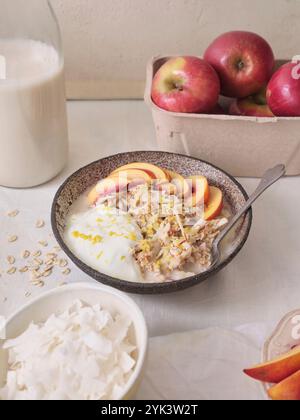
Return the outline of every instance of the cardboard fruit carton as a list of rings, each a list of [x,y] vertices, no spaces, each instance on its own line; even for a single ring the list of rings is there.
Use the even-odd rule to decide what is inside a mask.
[[[158,145],[161,150],[193,156],[209,162],[238,177],[261,177],[267,168],[283,162],[287,168],[287,175],[300,175],[300,117],[283,118],[279,117],[269,118],[247,117],[224,115],[187,114],[168,112],[156,106],[151,97],[151,90],[153,77],[162,65],[172,57],[168,56],[157,56],[150,61],[147,68],[147,80],[145,94],[145,100],[152,112],[156,133]],[[225,105],[228,99],[220,98]],[[276,65],[283,64],[279,60]]]

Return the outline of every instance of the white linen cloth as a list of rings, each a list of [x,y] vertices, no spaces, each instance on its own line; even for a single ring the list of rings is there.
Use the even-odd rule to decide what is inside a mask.
[[[160,337],[152,338],[150,344],[148,362],[146,373],[137,397],[139,399],[172,400],[260,400],[265,398],[262,386],[249,378],[243,373],[243,369],[256,363],[260,360],[260,346],[261,326],[254,326],[257,334],[255,338],[249,338],[238,332],[218,328],[214,328]]]

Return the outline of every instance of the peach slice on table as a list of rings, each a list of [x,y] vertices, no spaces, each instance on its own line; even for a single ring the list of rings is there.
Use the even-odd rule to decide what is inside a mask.
[[[300,346],[283,355],[267,363],[261,364],[249,369],[243,370],[247,375],[255,379],[263,382],[274,383],[278,383],[300,370]],[[299,384],[300,387],[300,381]]]
[[[205,221],[210,221],[214,219],[220,215],[222,211],[223,207],[223,194],[221,190],[219,188],[215,187],[211,187],[209,188],[210,194],[209,203],[205,206],[204,217]]]
[[[182,175],[179,174],[173,171],[164,169],[164,171],[169,179],[171,183],[175,185],[177,190],[178,195],[185,197],[189,195],[191,191],[190,188],[189,184]]]
[[[300,401],[300,369],[299,371],[288,377],[278,384],[269,389],[268,394],[271,399],[277,401]]]
[[[150,176],[150,178],[154,180],[157,179],[162,180],[169,181],[169,179],[164,170],[155,165],[147,163],[141,162],[135,162],[123,166],[115,170],[112,174],[134,169],[134,170],[138,170],[143,171]]]
[[[210,188],[207,179],[203,176],[200,175],[196,176],[192,176],[186,179],[186,181],[189,185],[189,189],[192,193],[190,198],[191,202],[188,204],[192,206],[192,207],[196,207],[201,205],[208,204],[210,197]]]

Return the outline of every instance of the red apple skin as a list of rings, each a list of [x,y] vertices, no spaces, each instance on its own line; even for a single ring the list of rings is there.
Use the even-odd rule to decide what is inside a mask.
[[[266,97],[266,90],[264,89],[257,94],[244,99],[235,99],[230,106],[229,111],[230,115],[242,116],[265,117],[275,117],[271,110],[267,104]]]
[[[220,92],[220,81],[218,75],[210,65],[200,58],[199,57],[179,57],[173,58],[168,61],[159,69],[154,78],[152,88],[152,99],[157,106],[168,111],[182,113],[205,113],[210,111],[216,104],[218,100]]]
[[[235,116],[241,116],[264,117],[270,117],[270,118],[274,117],[274,115],[268,106],[269,105],[258,105],[254,103],[251,99],[241,99],[237,100],[234,100],[230,107],[229,114]]]
[[[260,36],[252,32],[240,31],[234,31],[223,34],[219,37],[209,46],[204,55],[204,59],[214,67],[218,74],[221,80],[221,93],[225,96],[237,98],[244,98],[256,93],[270,81],[275,65],[274,54],[269,44]]]
[[[274,115],[281,117],[287,117],[300,116],[300,63],[288,63],[279,68],[279,69],[273,76],[270,81],[267,88],[267,102]]]

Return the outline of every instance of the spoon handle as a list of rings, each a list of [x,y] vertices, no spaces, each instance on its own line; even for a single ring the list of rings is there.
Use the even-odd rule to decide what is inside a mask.
[[[240,210],[230,221],[222,231],[216,239],[216,244],[220,243],[229,232],[236,224],[239,220],[249,209],[256,200],[261,196],[263,192],[267,189],[282,177],[286,174],[286,169],[284,165],[280,164],[266,171],[262,178],[260,183],[254,193],[250,197],[243,207]]]

